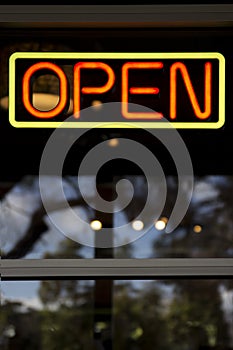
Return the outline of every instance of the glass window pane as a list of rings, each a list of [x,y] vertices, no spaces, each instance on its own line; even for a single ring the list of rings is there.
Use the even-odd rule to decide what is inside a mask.
[[[0,184],[0,215],[1,255],[2,259],[85,258],[105,257],[117,258],[233,258],[232,231],[233,227],[232,198],[233,185],[232,172],[232,116],[231,81],[233,72],[231,39],[233,35],[232,27],[178,28],[88,28],[66,27],[47,28],[45,23],[38,26],[16,22],[14,26],[2,26],[0,32],[0,106],[1,122],[0,133],[1,161]],[[162,52],[166,53],[177,52],[219,52],[225,57],[226,73],[225,126],[219,129],[179,130],[180,134],[189,150],[195,173],[195,184],[193,196],[189,209],[177,228],[170,234],[166,234],[167,221],[174,206],[177,193],[177,177],[173,176],[175,167],[169,154],[142,130],[138,133],[133,129],[109,129],[89,130],[78,144],[78,153],[74,148],[67,157],[64,166],[64,190],[73,214],[82,219],[77,223],[70,214],[70,208],[63,208],[56,190],[57,178],[48,176],[44,189],[52,207],[49,215],[44,210],[38,185],[38,171],[43,149],[52,132],[51,128],[14,128],[9,121],[9,61],[9,57],[16,52],[61,52],[65,53],[94,52]],[[136,140],[152,151],[161,163],[167,181],[167,199],[163,210],[157,218],[161,190],[160,184],[155,177],[153,190],[154,202],[148,212],[149,218],[146,223],[138,215],[145,204],[147,191],[146,182],[138,168],[123,160],[110,162],[100,173],[99,189],[106,201],[116,197],[116,178],[122,175],[131,182],[135,190],[135,197],[131,203],[128,189],[124,191],[124,200],[129,200],[129,205],[119,212],[115,207],[113,215],[105,214],[83,203],[75,175],[78,169],[78,161],[97,143],[111,139],[108,145],[116,149],[120,139],[125,137]],[[58,80],[54,75],[42,74],[34,80],[33,86],[35,98],[46,92],[50,106],[54,101],[54,95],[58,94]],[[120,67],[114,66],[118,86],[103,97],[102,102],[91,95],[84,96],[83,107],[99,106],[106,101],[120,101]],[[93,191],[94,179],[89,175],[84,178],[82,189],[93,204],[97,201]],[[62,61],[62,66],[67,77],[71,96],[73,96],[73,70],[74,60],[68,62]],[[109,249],[95,249],[96,243],[102,240],[101,226],[109,228]],[[22,106],[21,77],[25,60],[18,65],[19,72],[15,88],[16,96],[20,101],[18,105]],[[202,110],[203,86],[192,81],[196,70],[191,67],[190,78]],[[186,97],[184,112],[193,110],[183,82],[180,78],[179,94]],[[134,98],[139,98],[147,106],[148,94],[132,94]],[[162,98],[169,99],[166,79],[160,88],[167,91]],[[25,121],[29,117],[27,113],[19,113],[17,117]],[[88,87],[92,79],[96,81],[97,77],[87,73]],[[64,110],[64,114],[71,113],[72,100]],[[213,110],[218,110],[219,103],[213,99]],[[213,80],[213,91],[219,79],[216,75]],[[151,79],[150,73],[141,73],[143,78]],[[47,109],[43,94],[41,107]],[[203,71],[198,69],[197,76],[203,78]],[[165,114],[169,116],[169,104],[167,102]],[[130,223],[129,227],[123,229],[118,226]],[[176,102],[183,108],[183,100]],[[33,102],[38,108],[38,100]]]
[[[116,281],[114,291],[114,330],[115,340],[113,348],[119,350],[123,348],[132,349],[145,349],[149,350],[158,349],[188,350],[215,349],[232,349],[233,345],[233,288],[232,281],[208,280],[175,280],[151,281]]]
[[[93,281],[54,281],[8,282],[1,282],[1,297],[0,336],[2,349],[35,350],[93,349]]]
[[[130,192],[124,191],[123,199],[131,203],[120,211],[113,207],[113,215],[102,213],[101,215],[87,204],[83,203],[81,194],[76,183],[76,177],[64,178],[64,189],[70,208],[65,207],[56,191],[56,183],[60,180],[55,177],[48,177],[44,183],[46,193],[51,204],[51,211],[46,213],[41,200],[37,177],[28,176],[12,186],[3,196],[1,206],[1,236],[2,258],[42,259],[47,258],[91,258],[98,257],[123,258],[233,258],[233,242],[232,238],[233,222],[233,176],[209,176],[195,177],[192,199],[189,207],[183,219],[175,230],[170,233],[166,233],[166,226],[175,203],[177,192],[177,178],[172,176],[166,177],[167,185],[167,194],[166,203],[160,216],[155,220],[157,213],[157,202],[159,201],[160,185],[156,178],[152,180],[154,201],[149,207],[145,222],[140,221],[140,213],[147,200],[147,184],[143,176],[124,176],[130,181],[134,188],[134,196],[131,201]],[[98,226],[108,227],[112,242],[112,249],[95,249],[95,243],[101,233]],[[82,191],[95,203],[94,187],[95,176],[88,176],[83,179],[83,186]],[[119,178],[113,183],[105,182],[101,184],[103,192],[107,189],[114,193],[116,184]],[[2,192],[5,184],[1,183]],[[135,217],[139,217],[136,221]]]
[[[233,350],[233,280],[219,279],[167,279],[165,280],[97,280],[93,281],[59,280],[29,281],[1,281],[1,290],[0,339],[3,349],[32,350],[96,349],[100,348],[106,350],[112,349],[173,350]]]

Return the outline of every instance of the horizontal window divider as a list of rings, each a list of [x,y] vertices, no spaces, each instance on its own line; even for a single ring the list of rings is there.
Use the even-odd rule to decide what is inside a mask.
[[[1,259],[0,263],[1,275],[1,280],[28,279],[63,278],[91,279],[100,278],[126,279],[124,278],[139,279],[185,277],[197,278],[202,277],[211,277],[216,278],[229,277],[233,276],[233,259],[225,258],[205,258],[199,259],[195,258],[153,259],[99,259],[35,259],[15,260]]]

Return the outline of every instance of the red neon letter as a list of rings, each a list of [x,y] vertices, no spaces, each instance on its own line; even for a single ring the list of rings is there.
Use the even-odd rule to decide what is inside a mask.
[[[164,66],[162,62],[128,62],[123,65],[122,70],[122,115],[127,119],[160,119],[163,117],[163,113],[153,112],[147,112],[143,113],[139,112],[128,112],[128,98],[129,90],[131,94],[159,94],[159,88],[155,87],[134,87],[128,88],[128,69],[160,69]]]
[[[188,74],[186,66],[180,62],[176,62],[171,66],[170,73],[170,119],[176,119],[177,106],[176,108],[177,97],[176,94],[177,90],[176,86],[177,82],[177,70],[179,69],[182,75],[189,97],[196,116],[200,119],[206,119],[210,116],[211,112],[211,80],[212,64],[209,62],[205,63],[205,85],[204,108],[203,113],[200,109],[190,78]]]
[[[25,73],[23,77],[22,96],[23,102],[25,107],[30,114],[38,118],[44,118],[46,119],[54,117],[61,113],[65,107],[67,102],[67,79],[65,73],[56,65],[50,62],[40,62],[31,66]],[[48,111],[40,111],[32,106],[31,102],[30,93],[30,85],[31,78],[34,73],[43,69],[47,69],[55,72],[59,79],[59,102],[56,107]]]
[[[115,80],[115,76],[113,71],[111,67],[108,65],[104,63],[100,62],[78,62],[74,67],[74,117],[79,119],[80,115],[80,98],[81,92],[84,94],[101,94],[106,92],[111,89],[113,85]],[[104,70],[107,74],[108,75],[108,79],[107,83],[103,86],[99,87],[83,87],[81,90],[80,85],[81,69],[100,69]]]

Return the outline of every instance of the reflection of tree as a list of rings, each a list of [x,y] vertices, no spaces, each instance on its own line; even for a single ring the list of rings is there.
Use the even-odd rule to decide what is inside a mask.
[[[233,253],[232,247],[233,211],[233,184],[232,177],[216,178],[212,177],[200,178],[199,189],[194,189],[194,197],[186,214],[180,225],[175,231],[170,234],[164,235],[154,241],[154,249],[158,256],[166,258],[175,257],[191,257],[195,258],[212,257],[232,257]],[[184,281],[173,280],[167,283],[175,287],[175,297],[172,302],[167,317],[167,321],[169,329],[169,336],[174,349],[180,350],[193,349],[198,349],[202,346],[209,346],[220,345],[220,348],[229,345],[230,325],[225,322],[225,316],[222,309],[219,286],[224,284],[226,288],[233,289],[232,281],[228,280],[207,280],[196,280],[196,283],[192,283],[188,280]],[[173,204],[168,197],[167,205],[165,215],[170,214]],[[202,229],[201,233],[196,233],[192,230],[195,224],[201,225]],[[211,186],[204,196],[205,182]],[[175,183],[169,189],[173,193],[177,190]]]
[[[44,221],[44,218],[47,213],[41,203],[41,207],[35,211],[31,217],[30,223],[22,238],[20,239],[10,251],[5,254],[2,254],[2,258],[9,259],[21,258],[25,256],[29,252],[33,249],[34,245],[40,240],[42,236],[48,229],[48,227]],[[75,199],[67,201],[70,206],[78,206],[83,205],[86,203],[81,199]],[[64,203],[58,203],[55,203],[51,209],[51,211],[62,210],[64,207]]]
[[[121,349],[124,344],[129,344],[126,349],[145,349],[149,350],[158,349],[197,350],[205,349],[230,350],[229,327],[224,317],[219,291],[220,281],[211,279],[209,280],[179,280],[173,279],[161,282],[141,282],[141,287],[137,290],[133,288],[133,284],[121,284],[115,288],[115,320],[116,350]]]
[[[49,280],[41,281],[38,293],[41,300],[46,307],[42,312],[42,341],[43,349],[54,350],[77,350],[93,349],[92,333],[93,329],[93,284],[84,281],[64,279],[58,280]],[[61,241],[58,251],[52,254],[47,252],[43,258],[80,258],[79,251],[81,246],[70,240]]]
[[[6,301],[5,303],[1,303],[0,324],[0,346],[2,343],[2,350],[13,350],[15,349],[20,350],[41,350],[41,331],[39,326],[41,321],[40,314],[36,311],[32,309],[29,309],[25,312],[23,304],[19,302],[14,302]]]
[[[92,318],[93,308],[91,301],[91,295],[87,295],[87,287],[84,293],[76,291],[77,295],[79,292],[79,299],[76,304],[67,302],[66,298],[62,298],[62,301],[58,298],[53,299],[53,308],[46,307],[42,310],[35,310],[27,308],[22,302],[6,302],[1,305],[0,322],[0,343],[2,350],[66,350],[80,350],[93,349],[92,332],[92,328],[93,322]],[[10,333],[10,329],[14,330],[15,334]],[[56,285],[56,281],[53,281],[53,285]],[[71,286],[73,281],[69,281]]]
[[[86,305],[86,303],[83,305],[69,306],[64,304],[60,305],[57,310],[49,310],[45,309],[42,313],[42,322],[41,326],[42,334],[42,350],[63,350],[65,349],[70,350],[80,350],[93,349],[93,344],[92,337],[93,339],[92,328],[92,318],[90,317],[92,310],[91,305]]]
[[[162,234],[154,242],[155,257],[191,257],[195,258],[208,257],[233,257],[233,252],[232,241],[233,219],[233,182],[232,177],[206,177],[195,178],[196,184],[193,199],[187,212],[184,218],[177,229],[172,234],[168,235]],[[12,232],[9,232],[7,236],[11,246],[8,250],[2,253],[2,258],[22,258],[31,253],[38,242],[42,241],[44,236],[49,229],[48,225],[45,221],[46,213],[39,198],[39,194],[35,194],[37,201],[37,205],[34,210],[30,214],[29,223],[23,232],[19,234],[15,232],[15,239],[12,239]],[[134,198],[131,204],[126,207],[124,213],[124,218],[126,222],[131,221],[142,209],[146,200],[146,182],[144,177],[137,177],[130,176],[130,180],[134,185],[135,189]],[[82,198],[75,182],[71,176],[63,180],[73,189],[73,195],[66,199],[71,207],[82,207],[85,211],[90,219],[94,216],[94,211],[86,203]],[[164,210],[163,215],[169,217],[176,199],[177,189],[177,179],[174,177],[167,177],[168,193],[166,204]],[[62,217],[64,211],[64,203],[55,198],[51,198],[51,209],[50,213],[59,212]],[[20,188],[26,188],[27,191],[36,191],[35,186],[31,183],[39,180],[35,178],[30,179],[26,178],[17,186]],[[3,204],[8,205],[8,211],[21,210],[21,214],[25,215],[23,204],[21,208],[15,206],[14,203],[8,203],[6,197],[2,201]],[[192,227],[196,224],[200,224],[204,230],[199,234],[195,234]],[[159,195],[159,185],[155,182],[155,205],[158,201]],[[153,205],[149,214],[153,220],[153,211],[156,210]],[[15,222],[15,230],[21,226],[20,222]],[[49,188],[54,180],[52,177],[47,186]],[[127,190],[124,195],[127,196]],[[205,192],[205,195],[199,196]],[[118,217],[116,212],[115,216]]]
[[[39,296],[42,302],[46,305],[54,302],[63,304],[63,300],[68,301],[72,305],[78,304],[80,296],[80,290],[77,290],[79,282],[78,280],[69,280],[63,279],[65,280],[59,280],[53,281],[55,280],[42,281],[40,287],[39,292]],[[79,251],[81,246],[74,242],[70,240],[65,240],[60,243],[60,246],[58,251],[52,254],[50,253],[45,253],[44,258],[66,259],[67,257],[72,258],[80,258]],[[86,296],[84,294],[82,297]]]
[[[115,283],[114,291],[113,326],[113,349],[142,350],[169,350],[173,349],[190,350],[212,349],[219,350],[231,350],[227,327],[220,304],[220,297],[218,290],[220,284],[218,280],[173,280],[163,281],[140,281],[136,282],[122,281]],[[4,303],[1,309],[0,320],[0,331],[12,324],[16,331],[16,336],[10,340],[8,344],[16,344],[8,349],[26,350],[55,350],[96,349],[93,345],[93,284],[74,280],[68,280],[58,281],[41,281],[39,294],[44,303],[44,308],[40,310],[25,310],[25,306],[20,303]],[[106,325],[102,323],[97,326],[104,330]]]
[[[38,178],[34,177],[25,177],[15,186],[22,192],[21,201],[22,199],[21,207],[17,207],[12,202],[8,202],[7,197],[3,198],[3,203],[8,209],[8,211],[17,212],[21,215],[27,215],[29,222],[23,233],[18,234],[17,231],[21,224],[19,218],[15,219],[15,225],[14,230],[17,232],[9,232],[8,237],[8,241],[10,248],[5,253],[2,249],[1,256],[4,259],[15,259],[27,257],[28,254],[32,253],[37,243],[43,240],[43,238],[50,228],[46,220],[47,214],[52,214],[59,211],[61,218],[65,213],[67,203],[72,208],[82,208],[86,213],[89,221],[91,221],[95,214],[95,210],[88,205],[81,195],[78,187],[75,181],[72,177],[65,177],[63,180],[67,187],[73,190],[71,195],[67,197],[67,201],[65,204],[60,198],[53,198],[53,194],[49,199],[50,203],[50,208],[45,209],[41,201],[38,186],[34,186],[38,183]],[[126,213],[126,218],[131,220],[145,201],[145,198],[141,194],[141,189],[137,188],[137,184],[141,182],[136,178],[131,181],[135,182],[136,198],[135,202]],[[34,210],[27,212],[24,209],[24,190],[35,194],[33,194],[37,201],[37,205]],[[98,187],[99,191],[104,193],[109,187],[109,183],[100,183]],[[51,177],[47,182],[48,190],[55,178]],[[77,226],[77,232],[80,233],[80,228]],[[91,190],[89,190],[89,195],[91,195]],[[93,201],[95,201],[95,197],[93,195]],[[17,238],[16,240],[14,237],[14,233]],[[69,258],[68,254],[65,258]],[[13,200],[14,202],[14,194],[13,196]],[[25,203],[27,200],[25,197]]]
[[[162,236],[154,241],[154,249],[158,257],[195,258],[204,258],[209,257],[213,258],[224,257],[233,257],[232,237],[233,223],[233,182],[232,177],[208,177],[196,178],[196,186],[194,189],[193,198],[187,212],[179,226],[171,234]],[[164,211],[164,215],[169,216],[174,205],[174,198],[177,191],[177,185],[175,181],[170,180],[166,206]],[[193,227],[197,224],[201,225],[202,229],[201,233],[195,233]]]
[[[218,291],[219,281],[213,280],[195,280],[191,282],[186,280],[173,282],[175,295],[172,301],[167,315],[170,339],[171,343],[174,345],[173,349],[198,349],[202,346],[213,346],[217,345],[226,346],[229,344],[229,338],[227,324],[226,324],[221,306],[221,299]]]
[[[161,297],[159,289],[154,282],[151,287],[147,288],[142,284],[144,288],[139,290],[135,289],[131,283],[126,284],[122,283],[115,286],[114,330],[114,349],[119,350],[125,348],[132,350],[140,349],[145,350],[162,349],[169,349],[169,345],[167,341],[167,327],[165,318],[163,316],[163,311],[161,305]]]
[[[137,350],[166,350],[198,350],[205,347],[213,347],[218,345],[222,349],[230,344],[229,335],[229,325],[225,321],[220,297],[219,286],[223,285],[228,290],[232,289],[232,280],[179,280],[173,279],[162,283],[168,287],[173,287],[173,293],[164,305],[163,288],[157,283],[152,283],[145,289],[145,284],[141,284],[141,288],[135,289],[134,284],[125,282],[114,286],[114,350],[122,349]],[[209,177],[200,179],[200,182],[210,184],[209,191],[204,197],[201,187],[198,194],[202,197],[196,196],[191,204],[187,213],[179,227],[171,234],[158,235],[154,243],[154,252],[156,256],[167,258],[174,257],[232,257],[233,182],[231,177],[224,177],[224,181],[215,182]],[[93,284],[81,281],[64,279],[56,280],[42,281],[39,290],[39,296],[44,305],[44,310],[32,313],[32,321],[28,328],[29,335],[34,328],[41,331],[40,337],[42,344],[34,346],[33,350],[39,350],[92,349],[93,328],[94,320]],[[5,258],[14,258],[25,257],[46,232],[48,228],[44,220],[45,214],[44,208],[40,204],[31,217],[29,225],[22,236],[6,254]],[[68,239],[64,239],[56,252],[44,254],[44,258],[55,258],[60,259],[81,257],[80,245]],[[169,194],[164,212],[164,216],[168,216],[174,204],[177,187],[176,179],[169,179]],[[19,320],[23,320],[16,309],[1,309],[1,327],[9,321],[8,314]],[[117,248],[117,257],[131,257],[132,252],[130,244]],[[74,206],[84,205],[79,196],[69,199],[70,205]],[[133,219],[132,213],[138,212],[138,206],[127,207],[126,217]],[[193,225],[198,223],[204,228],[200,234],[193,233]],[[17,346],[17,350],[31,350],[32,346],[29,342],[23,348],[20,342]],[[144,200],[144,192],[137,191],[139,207]],[[62,210],[62,205],[58,202],[53,202],[53,210]],[[35,333],[31,342],[38,338],[38,333]],[[105,328],[103,324],[98,326]]]

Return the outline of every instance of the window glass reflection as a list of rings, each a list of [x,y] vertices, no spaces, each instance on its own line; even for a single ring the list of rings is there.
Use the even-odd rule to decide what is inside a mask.
[[[114,295],[115,316],[114,333],[117,340],[114,344],[114,349],[119,349],[123,348],[132,349],[181,349],[185,350],[216,349],[232,349],[233,343],[233,294],[232,285],[229,281],[209,280],[176,280],[170,281],[136,281],[129,283],[123,281],[119,281],[115,284]]]
[[[122,280],[100,280],[92,281],[58,280],[1,282],[0,342],[3,349],[31,350],[98,349],[107,350],[134,349],[159,350],[202,350],[206,349],[219,350],[233,350],[233,280],[215,279],[172,279],[170,280],[132,281]]]
[[[47,177],[44,183],[48,199],[51,203],[51,211],[47,214],[41,201],[37,177],[27,176],[17,183],[11,184],[7,187],[6,183],[1,183],[1,210],[0,214],[2,259],[29,258],[87,258],[102,257],[98,250],[94,248],[94,240],[99,238],[102,227],[109,227],[115,247],[107,256],[119,258],[219,258],[233,258],[233,242],[232,238],[233,224],[233,176],[209,176],[195,177],[194,190],[189,208],[179,226],[171,233],[166,233],[166,226],[175,203],[177,192],[177,178],[172,176],[166,178],[167,184],[167,197],[164,209],[160,216],[155,220],[157,213],[157,205],[159,201],[160,183],[154,178],[153,194],[154,200],[148,211],[147,223],[140,218],[140,213],[146,202],[147,184],[144,176],[127,176],[134,189],[133,199],[130,191],[126,189],[123,193],[125,202],[129,201],[128,205],[122,210],[113,207],[113,215],[98,212],[84,201],[77,185],[75,177],[64,178],[64,190],[69,208],[65,208],[56,191],[56,177]],[[82,182],[84,193],[94,205],[96,200],[93,190],[94,177],[86,176]],[[99,185],[101,195],[109,195],[109,189],[114,199],[116,184],[119,179],[112,183],[104,182]],[[70,214],[71,209],[81,219],[79,225]],[[130,223],[127,229],[120,227]]]
[[[63,281],[59,281],[27,282],[1,282],[1,313],[0,322],[1,334],[0,338],[3,349],[32,350],[41,350],[88,349],[93,349],[93,336],[92,332],[93,324],[93,281]]]

